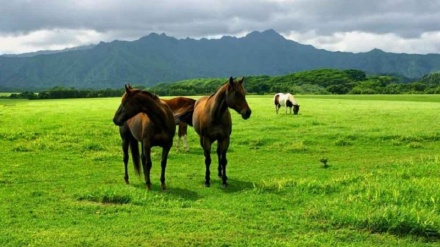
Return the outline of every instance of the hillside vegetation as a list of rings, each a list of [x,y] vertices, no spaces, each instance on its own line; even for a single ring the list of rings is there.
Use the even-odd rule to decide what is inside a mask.
[[[319,69],[294,73],[281,76],[250,76],[245,79],[245,87],[248,93],[255,94],[270,94],[278,92],[290,92],[296,94],[389,94],[412,93],[440,93],[440,74],[436,73],[425,76],[419,81],[408,83],[405,78],[389,75],[366,75],[365,72],[358,70]],[[147,89],[160,95],[198,95],[209,94],[213,92],[227,80],[225,79],[213,78],[211,79],[197,79],[181,81],[173,83],[161,83]]]
[[[389,75],[366,75],[364,71],[356,70],[319,69],[294,73],[281,76],[250,76],[245,78],[245,88],[249,94],[271,94],[279,92],[288,92],[296,94],[406,94],[410,93],[415,94],[435,94],[440,93],[440,73],[435,73],[425,76],[418,81],[412,82],[406,82],[405,78]],[[180,81],[173,83],[160,83],[152,87],[136,84],[135,87],[149,90],[161,96],[198,95],[207,95],[216,91],[228,78],[200,78],[195,79]],[[120,96],[123,92],[123,83],[121,83],[120,88],[116,89],[96,90],[91,90],[59,87],[55,87],[49,90],[40,91],[38,94],[28,91],[17,94],[11,94],[11,98],[45,99],[54,98],[78,98],[109,97]]]

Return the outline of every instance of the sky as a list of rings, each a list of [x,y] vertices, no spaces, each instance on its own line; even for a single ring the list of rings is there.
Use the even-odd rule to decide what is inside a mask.
[[[0,0],[0,54],[18,54],[43,50],[56,50],[117,40],[130,41],[136,40],[153,32],[177,38],[189,38],[198,39],[202,38],[215,39],[225,36],[242,37],[251,32],[272,29],[289,39],[304,44],[312,45],[317,48],[333,51],[357,52],[366,52],[376,48],[388,52],[417,54],[440,53],[440,0],[434,0],[213,0]]]

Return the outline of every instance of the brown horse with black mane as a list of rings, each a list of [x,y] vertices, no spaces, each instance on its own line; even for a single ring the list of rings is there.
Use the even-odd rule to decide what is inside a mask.
[[[218,168],[218,176],[222,178],[222,183],[226,188],[227,184],[226,168],[227,162],[226,154],[230,143],[230,137],[232,130],[232,125],[231,116],[228,108],[231,108],[240,113],[243,119],[247,119],[251,116],[251,111],[245,98],[245,92],[243,85],[244,77],[240,80],[235,80],[231,77],[228,82],[218,89],[216,93],[201,98],[196,101],[192,118],[193,127],[200,137],[200,143],[204,151],[206,171],[205,172],[205,186],[210,187],[210,169],[211,159],[210,155],[212,142],[217,141],[217,153],[219,165]]]
[[[194,105],[196,101],[195,99],[180,96],[175,98],[167,99],[160,99],[163,101],[169,106],[175,116],[178,116],[194,109]],[[177,126],[178,124],[178,138],[176,143],[176,147],[179,152],[180,142],[183,138],[183,145],[186,152],[188,152],[187,135],[187,131],[188,125],[186,122],[182,121],[178,121]]]
[[[149,92],[135,89],[126,84],[124,94],[122,98],[121,104],[115,114],[113,121],[115,124],[121,126],[120,131],[122,138],[127,137],[128,134],[131,134],[127,140],[137,148],[137,141],[142,142],[142,163],[147,189],[151,189],[150,171],[152,166],[151,155],[151,149],[154,145],[162,147],[161,167],[161,175],[160,180],[162,189],[166,189],[165,180],[165,173],[168,155],[173,142],[173,138],[175,134],[176,126],[173,114],[169,106],[159,99],[159,97]],[[139,161],[136,166],[136,157],[133,157],[135,168],[139,174]],[[127,166],[125,163],[126,171],[125,179],[128,184]],[[132,152],[134,152],[134,146],[132,146]],[[124,164],[126,158],[124,153]]]

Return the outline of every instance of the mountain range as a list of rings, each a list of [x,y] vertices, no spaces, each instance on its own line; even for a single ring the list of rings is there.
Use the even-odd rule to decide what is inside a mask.
[[[320,68],[357,69],[374,74],[393,74],[416,79],[430,73],[440,71],[440,54],[429,54],[425,55],[388,53],[377,49],[363,53],[333,52],[316,48],[310,45],[304,45],[285,38],[273,30],[260,32],[252,32],[241,38],[226,36],[219,39],[178,39],[162,34],[153,33],[134,41],[117,41],[55,52],[41,52],[11,56],[0,56],[0,90],[41,90],[57,86],[81,88],[118,88],[127,82],[149,86],[159,83],[165,83],[194,78],[234,77],[256,75],[278,75]]]

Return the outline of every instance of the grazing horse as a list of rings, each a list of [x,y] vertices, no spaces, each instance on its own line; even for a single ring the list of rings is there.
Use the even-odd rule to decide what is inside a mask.
[[[251,111],[245,98],[245,91],[242,84],[244,79],[239,80],[235,80],[231,77],[228,82],[219,88],[215,93],[210,96],[205,96],[198,99],[195,104],[192,119],[193,127],[200,137],[200,143],[204,151],[206,171],[205,172],[205,186],[210,187],[210,169],[211,159],[210,155],[212,143],[217,141],[217,153],[219,165],[218,168],[218,176],[222,178],[222,183],[225,188],[227,184],[226,168],[227,162],[226,154],[229,146],[232,129],[232,125],[231,116],[228,108],[231,108],[240,113],[243,119],[247,119],[251,116]]]
[[[165,173],[168,155],[173,142],[173,138],[175,134],[176,126],[173,114],[169,107],[155,95],[149,92],[135,89],[128,85],[125,85],[125,92],[122,98],[121,103],[114,116],[113,121],[116,125],[128,128],[134,139],[138,141],[142,142],[142,164],[147,190],[151,189],[150,171],[152,166],[151,155],[151,147],[158,146],[162,147],[161,168],[161,173],[160,180],[162,189],[166,189],[165,180]],[[123,129],[122,133],[126,133],[127,129]],[[133,139],[130,143],[135,142]],[[126,181],[128,183],[128,176]]]
[[[287,107],[289,107],[289,112],[292,113],[292,105],[293,107],[293,111],[294,115],[297,115],[300,107],[296,101],[293,95],[289,93],[286,94],[282,93],[276,93],[274,97],[274,102],[276,110],[277,115],[278,113],[278,111],[281,106],[285,106],[285,114],[287,114]]]
[[[183,97],[179,96],[174,98],[168,99],[160,99],[163,101],[169,106],[175,116],[183,113],[194,108],[195,100],[191,98]],[[179,151],[180,143],[183,138],[183,145],[186,152],[188,152],[187,135],[187,129],[188,124],[182,121],[178,121],[177,126],[178,124],[178,137],[176,145],[178,151]]]

